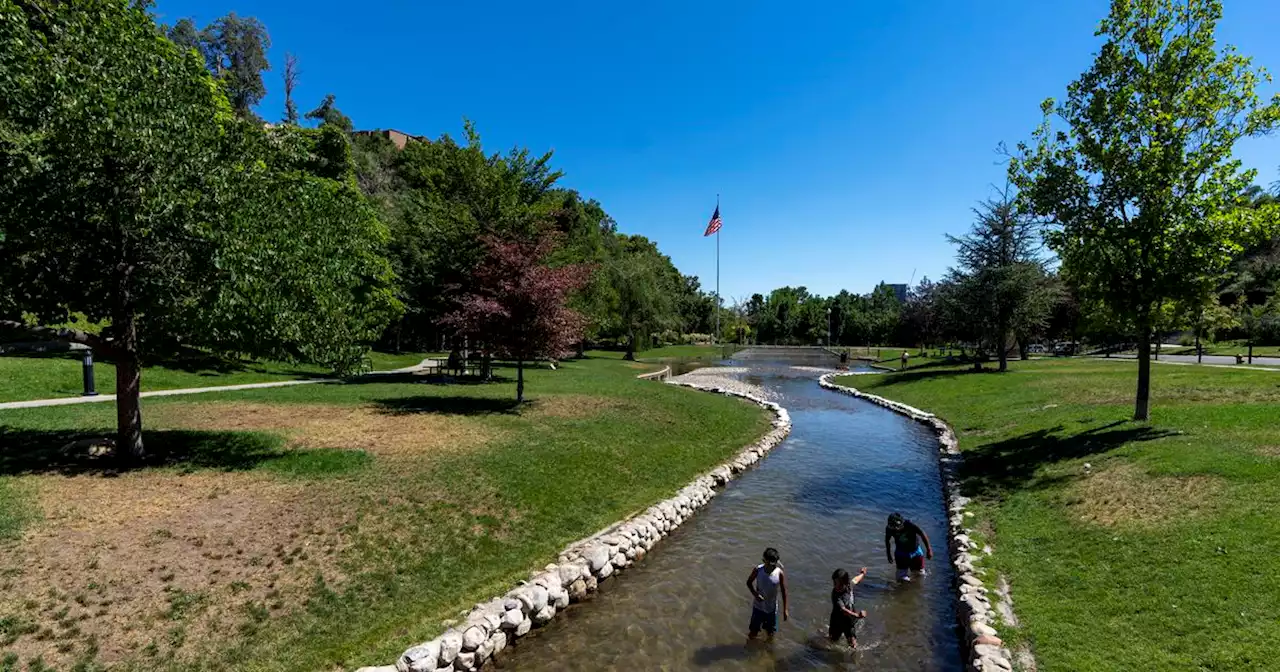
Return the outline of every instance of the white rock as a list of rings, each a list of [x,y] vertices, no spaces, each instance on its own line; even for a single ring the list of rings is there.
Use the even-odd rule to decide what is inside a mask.
[[[549,592],[545,587],[538,585],[534,585],[529,591],[531,598],[531,603],[530,612],[536,612],[547,606],[549,599]]]
[[[505,629],[509,629],[513,630],[518,627],[525,617],[523,611],[518,608],[505,611],[501,626]]]
[[[533,621],[526,617],[514,632],[516,637],[521,637],[528,633],[532,629]]]
[[[490,638],[485,640],[475,652],[476,658],[475,657],[477,667],[482,667],[487,660],[491,658],[494,652],[493,638]]]
[[[598,578],[601,579],[607,578],[614,573],[614,567],[612,563],[606,563],[597,573]]]
[[[540,626],[546,624],[554,618],[556,611],[554,607],[550,605],[546,605],[532,616],[533,624]]]
[[[386,666],[376,666],[378,667],[368,666],[357,669],[356,672],[397,672],[397,665],[388,665]]]
[[[577,602],[585,598],[587,594],[587,584],[581,577],[570,584],[568,591],[568,595],[571,601]]]
[[[440,636],[439,641],[439,655],[438,660],[441,665],[450,665],[461,651],[462,647],[462,634],[456,630],[449,630]]]
[[[500,652],[505,649],[508,640],[506,632],[495,632],[489,639],[491,655]]]
[[[970,627],[972,632],[979,636],[989,636],[994,637],[998,634],[996,630],[988,625],[978,622],[971,622]]]
[[[423,672],[435,669],[440,650],[440,643],[437,639],[412,647],[405,651],[397,662],[396,667],[399,672]]]
[[[576,564],[567,564],[561,565],[558,569],[562,585],[566,586],[571,584],[578,579],[582,574],[583,570],[582,565]]]
[[[488,638],[488,632],[480,627],[472,625],[465,630],[462,634],[462,651],[474,651],[480,647]]]
[[[610,558],[607,546],[599,545],[592,548],[587,556],[590,568],[593,573],[597,573],[610,562]]]
[[[461,672],[470,672],[476,669],[476,656],[475,652],[461,652],[455,659],[453,667]]]
[[[612,561],[613,565],[618,568],[622,568],[626,567],[628,563],[626,555],[620,552],[613,556]]]
[[[569,592],[562,588],[551,595],[551,603],[557,610],[562,609],[568,606],[570,602]]]

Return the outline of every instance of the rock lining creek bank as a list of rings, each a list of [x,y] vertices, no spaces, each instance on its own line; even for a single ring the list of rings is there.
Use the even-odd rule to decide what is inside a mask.
[[[391,665],[360,668],[359,672],[464,672],[485,667],[516,670],[683,669],[749,669],[1010,670],[1010,657],[993,630],[995,609],[977,572],[954,471],[958,457],[951,429],[930,414],[834,385],[826,375],[815,385],[819,371],[830,371],[831,357],[817,350],[771,351],[762,355],[744,350],[725,366],[696,369],[667,383],[741,397],[767,408],[775,417],[770,430],[738,455],[681,489],[675,496],[564,549],[558,559],[504,595],[478,605],[438,638],[409,648]],[[767,545],[779,548],[790,588],[791,616],[771,642],[744,642],[750,604],[744,581]],[[928,575],[910,584],[897,583],[883,553],[883,519],[897,509],[931,535],[937,555]],[[871,613],[860,627],[858,651],[824,644],[832,571],[838,566],[855,573],[863,565],[870,574],[857,591],[858,607]],[[953,563],[941,561],[949,544]],[[761,463],[766,454],[781,446],[777,455]],[[661,552],[649,554],[665,538]]]

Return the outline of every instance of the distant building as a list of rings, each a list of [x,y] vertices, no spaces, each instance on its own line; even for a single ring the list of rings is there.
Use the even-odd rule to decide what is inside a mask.
[[[423,136],[412,135],[393,129],[377,130],[355,131],[353,135],[362,136],[379,136],[388,138],[395,145],[397,149],[403,150],[409,140],[424,141],[427,139]]]
[[[885,284],[893,291],[896,298],[899,303],[905,304],[907,299],[908,285],[906,284]]]

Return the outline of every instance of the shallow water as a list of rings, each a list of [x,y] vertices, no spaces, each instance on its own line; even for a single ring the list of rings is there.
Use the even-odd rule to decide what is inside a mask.
[[[499,667],[513,670],[805,670],[809,669],[962,670],[950,587],[953,575],[946,559],[945,518],[933,434],[921,425],[866,402],[819,388],[814,371],[797,370],[786,365],[831,366],[830,358],[746,350],[727,364],[750,367],[743,379],[763,386],[792,414],[792,435],[755,468],[727,486],[715,499],[657,546],[644,561],[603,585],[598,598],[570,608],[558,619],[505,651]],[[751,607],[745,581],[766,546],[779,548],[789,587],[791,616],[771,643],[746,643],[745,632]],[[883,534],[885,516],[897,509],[928,532],[937,553],[927,576],[899,585],[885,557]],[[859,650],[824,651],[832,571],[839,567],[854,573],[865,565],[870,575],[856,590],[859,608],[870,612],[858,630]]]

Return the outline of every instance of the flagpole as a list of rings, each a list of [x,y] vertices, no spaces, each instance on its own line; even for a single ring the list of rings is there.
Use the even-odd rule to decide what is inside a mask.
[[[720,226],[716,232],[716,276],[715,333],[713,337],[713,343],[718,344],[720,335],[720,305],[721,301],[720,292],[720,230],[724,227]],[[716,212],[718,213],[719,203],[719,194],[717,194]]]

